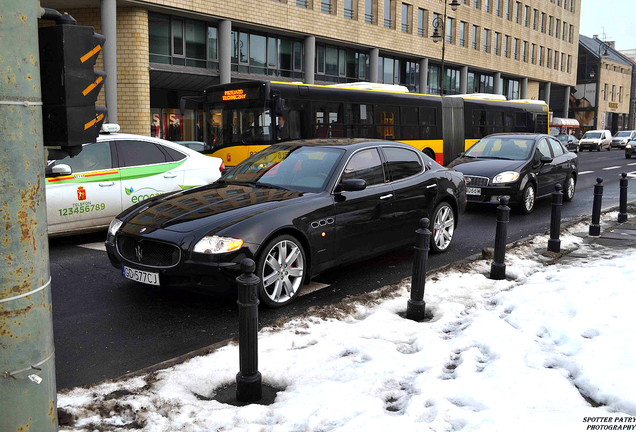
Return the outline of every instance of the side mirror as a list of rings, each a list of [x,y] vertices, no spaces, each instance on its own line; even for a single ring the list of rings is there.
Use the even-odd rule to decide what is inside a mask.
[[[72,170],[70,166],[65,164],[59,164],[61,165],[56,165],[50,168],[50,171],[47,172],[47,176],[51,176],[54,177],[68,175],[72,174]]]
[[[336,193],[347,191],[361,191],[365,189],[367,185],[366,180],[360,179],[348,179],[346,180],[342,180],[338,185],[335,190]]]
[[[551,163],[553,160],[553,158],[546,156],[542,156],[544,157],[541,157],[540,161],[542,165]]]

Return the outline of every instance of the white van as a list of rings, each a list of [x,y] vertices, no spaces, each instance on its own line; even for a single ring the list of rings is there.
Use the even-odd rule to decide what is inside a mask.
[[[582,151],[586,149],[590,151],[594,150],[601,151],[601,149],[605,148],[609,151],[611,150],[612,136],[610,130],[593,130],[585,133],[579,142],[579,150]]]

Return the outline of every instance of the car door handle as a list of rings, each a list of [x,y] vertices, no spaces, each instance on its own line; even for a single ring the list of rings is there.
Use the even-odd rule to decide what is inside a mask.
[[[425,187],[428,189],[432,188],[437,187],[437,184],[432,184]]]
[[[388,195],[384,195],[379,198],[382,200],[387,199],[392,197],[394,195],[392,194],[386,194]]]
[[[99,183],[99,186],[102,187],[107,187],[112,186],[116,183],[114,182],[103,182]]]
[[[166,178],[173,178],[177,177],[177,175],[172,173],[173,172],[166,172],[163,177]]]

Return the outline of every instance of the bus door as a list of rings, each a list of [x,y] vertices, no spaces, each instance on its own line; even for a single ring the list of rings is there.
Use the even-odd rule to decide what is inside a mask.
[[[462,98],[456,97],[442,97],[442,114],[443,136],[443,166],[447,165],[459,156],[459,154],[465,150],[464,115],[464,102]]]

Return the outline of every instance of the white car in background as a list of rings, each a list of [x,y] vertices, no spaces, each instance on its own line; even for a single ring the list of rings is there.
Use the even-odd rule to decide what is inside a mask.
[[[221,159],[204,155],[188,148],[165,140],[138,135],[118,133],[101,133],[96,143],[84,144],[78,155],[57,160],[49,160],[46,169],[46,190],[48,229],[49,236],[58,236],[107,229],[112,219],[122,211],[132,205],[151,197],[168,192],[181,190],[208,184],[217,180],[225,167]],[[105,125],[104,129],[119,130],[119,126]]]

